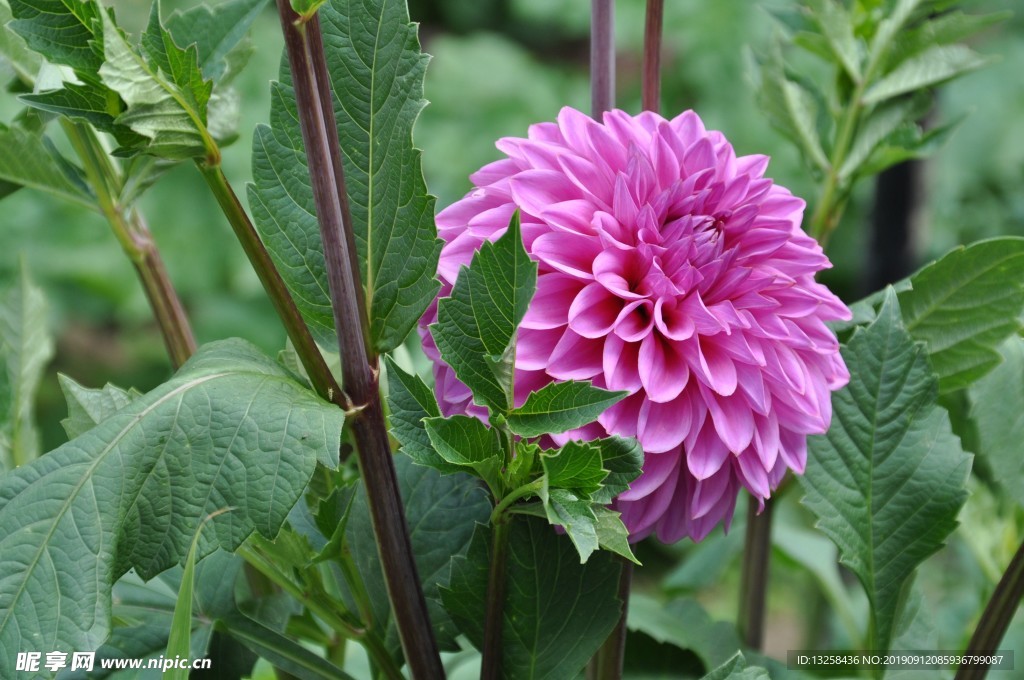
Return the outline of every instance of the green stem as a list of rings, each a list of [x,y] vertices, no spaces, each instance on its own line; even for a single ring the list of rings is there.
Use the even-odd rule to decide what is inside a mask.
[[[494,523],[501,521],[507,510],[517,501],[528,496],[537,494],[543,489],[544,481],[541,479],[520,487],[507,495],[498,503],[492,512],[491,517],[491,522]]]
[[[622,611],[619,622],[589,664],[587,671],[587,680],[620,680],[623,676],[624,660],[627,632],[628,610],[634,563],[621,557],[620,559],[622,565],[619,582],[618,596],[622,604]]]
[[[350,421],[386,587],[408,666],[414,677],[441,678],[444,674],[413,552],[380,397],[378,359],[367,337],[368,320],[344,184],[343,168],[318,17],[302,23],[287,0],[278,0],[277,4],[297,102],[297,109],[323,247],[329,291],[341,358],[345,397],[356,414]]]
[[[251,546],[244,545],[235,552],[251,566],[294,598],[338,634],[346,638],[358,641],[365,647],[371,659],[380,668],[383,675],[391,680],[403,680],[403,675],[377,634],[344,614],[336,611],[331,605],[338,606],[320,593],[309,593],[281,571],[273,561]]]
[[[1024,542],[1015,554],[995,589],[983,613],[967,647],[964,655],[985,657],[994,655],[1006,632],[1024,597]],[[984,680],[989,670],[989,665],[960,665],[954,680]]]
[[[506,576],[511,518],[500,517],[492,525],[490,560],[484,630],[484,642],[482,654],[481,680],[500,680],[503,648],[502,639],[503,619],[507,580]]]
[[[761,650],[763,643],[763,637],[768,575],[770,565],[772,512],[774,505],[771,499],[766,501],[764,511],[760,514],[756,513],[758,505],[755,498],[750,497],[749,501],[740,595],[740,608],[738,622],[741,638],[747,647],[756,650]]]
[[[257,274],[275,309],[315,390],[323,398],[345,407],[342,392],[312,337],[285,284],[248,216],[227,180],[220,166],[197,163],[199,169]]]
[[[61,118],[62,126],[82,164],[87,180],[96,196],[98,207],[110,225],[114,234],[136,271],[162,335],[173,366],[177,369],[196,351],[196,343],[184,308],[171,282],[155,242],[140,213],[136,210],[127,211],[118,204],[116,197],[123,180],[92,129],[86,125]]]

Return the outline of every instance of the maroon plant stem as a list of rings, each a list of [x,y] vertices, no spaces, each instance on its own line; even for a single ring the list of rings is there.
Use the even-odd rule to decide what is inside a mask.
[[[763,643],[765,608],[771,549],[771,529],[773,504],[771,499],[765,501],[765,509],[758,515],[758,503],[752,496],[749,501],[742,574],[741,579],[740,607],[738,624],[741,638],[747,647],[756,650],[761,650]]]
[[[661,77],[661,55],[664,7],[664,0],[648,0],[647,5],[645,29],[642,73],[642,106],[644,110],[656,112],[660,111]]]
[[[443,678],[444,674],[413,555],[382,410],[378,385],[377,357],[367,345],[364,330],[366,319],[359,273],[351,246],[350,222],[345,221],[343,200],[337,190],[344,186],[339,148],[331,142],[337,138],[328,131],[335,119],[327,83],[320,39],[306,37],[320,28],[315,18],[301,25],[288,0],[276,0],[291,68],[300,122],[323,244],[332,306],[341,355],[344,388],[353,412],[351,423],[386,585],[407,662],[414,678]]]
[[[1015,554],[995,589],[984,611],[965,651],[965,655],[988,656],[994,655],[1024,597],[1024,542]],[[982,680],[988,675],[989,665],[960,665],[954,680]]]
[[[590,56],[591,91],[592,116],[598,120],[604,112],[615,107],[615,57],[614,34],[614,15],[613,0],[592,0]]]

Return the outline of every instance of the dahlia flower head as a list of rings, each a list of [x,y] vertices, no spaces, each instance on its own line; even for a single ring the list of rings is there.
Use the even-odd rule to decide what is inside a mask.
[[[831,393],[850,379],[836,339],[824,322],[850,318],[850,310],[813,276],[831,265],[817,242],[800,229],[805,202],[764,176],[768,156],[738,156],[721,132],[708,130],[692,110],[669,120],[649,111],[633,116],[618,110],[606,112],[601,123],[572,108],[563,108],[555,122],[531,125],[527,138],[502,138],[495,146],[506,155],[470,176],[476,188],[436,216],[444,245],[439,261],[440,297],[449,295],[459,272],[485,240],[497,240],[518,208],[525,248],[538,265],[537,290],[518,332],[515,365],[515,398],[518,406],[530,392],[554,381],[591,380],[595,386],[629,394],[584,428],[552,436],[550,445],[614,435],[637,438],[644,451],[643,473],[614,501],[634,542],[655,532],[663,542],[703,538],[721,522],[728,528],[741,486],[764,503],[789,469],[802,474],[807,460],[807,435],[826,432],[831,419]],[[441,358],[427,327],[437,319],[436,301],[420,320],[424,349],[434,363],[435,389],[443,414],[487,414]]]

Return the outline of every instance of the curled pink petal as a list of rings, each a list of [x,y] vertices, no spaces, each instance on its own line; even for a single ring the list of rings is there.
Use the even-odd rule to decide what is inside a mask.
[[[600,121],[566,107],[554,122],[531,125],[526,138],[503,138],[498,147],[506,156],[473,174],[474,190],[436,216],[444,244],[438,270],[444,296],[480,245],[503,234],[513,210],[521,213],[525,248],[539,266],[537,289],[519,331],[516,358],[516,400],[554,380],[593,380],[597,386],[629,394],[582,429],[540,439],[543,446],[613,434],[637,438],[645,450],[644,473],[614,502],[634,541],[655,533],[662,541],[701,540],[718,525],[728,528],[741,488],[764,503],[789,469],[802,474],[807,462],[807,435],[826,432],[831,419],[831,393],[850,379],[836,340],[825,322],[851,318],[849,309],[813,277],[831,265],[818,244],[800,229],[805,202],[766,177],[767,156],[737,156],[726,138],[689,110],[670,120],[649,111],[636,116],[609,110]],[[426,354],[435,364],[435,390],[443,413],[485,414],[439,355],[428,328],[438,317],[433,304],[422,317],[420,332]]]

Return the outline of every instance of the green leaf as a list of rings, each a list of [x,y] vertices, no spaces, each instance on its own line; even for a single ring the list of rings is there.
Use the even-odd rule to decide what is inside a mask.
[[[182,11],[174,11],[165,22],[166,27],[176,44],[188,46],[196,44],[199,66],[204,77],[220,84],[228,83],[245,64],[253,49],[247,35],[253,22],[265,8],[268,0],[230,0],[211,7],[201,4]]]
[[[546,477],[548,487],[552,489],[556,488],[577,490],[588,496],[599,489],[603,480],[607,477],[608,473],[602,466],[601,449],[589,443],[570,441],[556,451],[543,453],[540,458]]]
[[[620,513],[599,505],[593,505],[592,509],[596,519],[596,530],[598,542],[601,548],[618,554],[639,565],[640,563],[632,552],[628,539],[629,533],[622,521]]]
[[[863,105],[872,105],[899,95],[924,89],[941,83],[986,65],[989,59],[962,45],[936,45],[902,63],[891,72],[868,88],[863,99]]]
[[[512,409],[507,417],[510,430],[523,437],[535,437],[547,434],[555,434],[578,428],[593,421],[603,412],[626,396],[627,392],[613,392],[593,387],[589,382],[569,381],[549,384],[529,394],[522,406]]]
[[[29,48],[23,39],[7,25],[13,18],[10,8],[6,0],[0,0],[0,59],[6,60],[20,79],[25,83],[29,84],[33,83],[42,63],[40,55]]]
[[[579,554],[580,563],[585,563],[599,546],[597,531],[597,520],[589,496],[572,490],[561,488],[552,488],[541,495],[545,513],[550,524],[563,527]]]
[[[308,18],[313,16],[326,1],[327,0],[291,0],[292,9],[303,18]]]
[[[777,38],[767,58],[760,65],[759,82],[757,86],[758,101],[774,127],[798,145],[808,164],[819,171],[826,171],[829,167],[829,162],[823,150],[816,122],[821,105],[818,100],[806,86],[791,79],[787,75],[780,45]]]
[[[502,677],[520,680],[574,678],[618,622],[622,603],[616,598],[620,567],[617,559],[608,553],[598,553],[580,565],[576,551],[564,536],[558,536],[543,519],[517,516],[512,522],[509,533],[506,597],[502,630]],[[442,601],[461,631],[479,649],[483,644],[491,529],[478,525],[466,556],[451,560],[451,585],[440,590]]]
[[[591,446],[596,446],[601,450],[602,466],[608,473],[602,483],[602,487],[592,494],[592,498],[595,503],[604,504],[611,503],[614,497],[627,490],[631,482],[635,480],[641,473],[644,459],[644,455],[641,445],[634,439],[614,436],[588,442]]]
[[[218,627],[260,657],[265,659],[275,667],[297,678],[307,679],[340,680],[354,680],[351,676],[319,654],[239,612],[218,620]]]
[[[847,387],[833,395],[833,423],[827,435],[810,437],[808,470],[801,479],[806,495],[804,502],[818,519],[818,525],[839,547],[843,562],[859,577],[871,604],[870,649],[888,649],[905,588],[918,564],[941,547],[947,535],[955,528],[957,514],[966,497],[965,485],[972,459],[961,450],[959,441],[952,433],[947,412],[936,404],[937,382],[929,365],[924,344],[914,342],[902,323],[895,293],[889,290],[876,320],[868,328],[857,329],[842,353],[852,376]]]
[[[58,380],[68,406],[68,417],[60,421],[70,440],[78,437],[113,415],[142,395],[134,390],[126,390],[108,383],[105,387],[98,389],[86,388],[64,374],[58,374]]]
[[[737,651],[735,655],[723,664],[704,676],[701,680],[771,680],[766,669],[759,667],[749,666],[742,652]]]
[[[410,22],[405,0],[368,0],[352,3],[335,0],[321,7],[319,13],[332,92],[338,93],[334,103],[354,231],[369,312],[371,341],[376,351],[384,353],[400,345],[435,296],[439,286],[435,276],[440,247],[433,221],[434,200],[428,193],[422,176],[420,153],[412,141],[412,129],[423,105],[423,79],[427,56],[420,51],[416,25]],[[320,238],[305,161],[289,73],[282,67],[281,82],[272,89],[271,128],[259,127],[253,139],[253,177],[249,195],[256,225],[308,323],[322,339],[325,329],[333,330]]]
[[[508,228],[497,241],[484,243],[467,268],[463,268],[449,297],[438,301],[438,321],[429,328],[443,360],[451,366],[460,380],[472,390],[476,403],[486,406],[495,414],[503,414],[513,407],[514,338],[516,329],[524,314],[535,289],[537,266],[529,258],[522,243],[518,217],[515,213]]]
[[[246,342],[234,340],[206,345],[168,382],[138,399],[90,431],[0,479],[0,657],[41,644],[56,650],[94,649],[106,638],[109,628],[111,585],[130,567],[146,579],[183,559],[200,520],[211,512],[231,506],[237,510],[215,518],[201,541],[199,555],[219,546],[232,551],[255,530],[272,538],[305,488],[318,460],[337,450],[344,414],[297,383],[291,375]]]
[[[9,27],[21,36],[30,48],[52,62],[72,67],[80,75],[95,81],[103,60],[103,43],[94,39],[102,32],[100,15],[105,15],[98,2],[78,0],[7,0],[14,18]]]
[[[121,97],[127,105],[127,109],[115,120],[148,140],[146,145],[129,151],[148,153],[170,159],[182,159],[198,157],[218,157],[219,152],[206,127],[207,109],[213,83],[204,80],[198,64],[197,50],[194,45],[185,51],[177,47],[159,19],[159,2],[153,8],[149,25],[143,36],[142,45],[148,61],[135,51],[109,16],[103,14],[103,37],[105,60],[99,71],[102,82]]]
[[[47,306],[43,291],[36,287],[23,264],[19,279],[11,288],[0,292],[0,391],[0,470],[29,462],[39,454],[39,444],[34,415],[36,395],[46,366],[53,355],[53,342],[47,327]]]
[[[820,28],[834,56],[853,82],[858,82],[861,78],[860,62],[861,54],[857,40],[854,34],[854,20],[843,6],[835,0],[810,0],[807,4],[812,13],[814,19]]]
[[[926,113],[931,104],[930,98],[911,97],[889,102],[879,107],[871,113],[861,125],[852,146],[839,171],[839,180],[846,181],[853,177],[879,146],[903,125],[909,122],[913,124]]]
[[[987,462],[997,485],[1020,505],[1024,508],[1024,458],[1021,454],[1020,444],[1024,439],[1024,339],[1014,335],[999,348],[1004,363],[970,387],[971,417],[977,425],[977,454]]]
[[[442,476],[435,470],[413,464],[407,457],[399,456],[395,460],[401,493],[410,527],[410,536],[418,571],[428,603],[428,610],[439,645],[443,650],[458,650],[456,627],[440,603],[439,588],[447,586],[449,581],[449,566],[452,558],[465,553],[473,533],[475,524],[487,522],[491,512],[491,504],[486,494],[474,478],[464,474]],[[375,625],[383,625],[389,650],[398,655],[400,647],[397,631],[391,616],[387,593],[373,532],[364,488],[361,484],[348,519],[347,539],[354,559],[373,604]]]
[[[628,630],[643,632],[657,641],[693,651],[708,668],[713,668],[726,662],[741,647],[734,624],[713,621],[699,603],[692,599],[680,599],[664,604],[643,593],[634,591],[630,597],[627,621]]]
[[[171,622],[165,657],[170,658],[191,658],[190,645],[192,633],[192,624],[193,594],[195,586],[195,567],[200,538],[207,521],[213,517],[209,516],[199,524],[184,563],[182,577]],[[171,680],[188,680],[189,673],[188,669],[173,668],[164,676],[169,676]]]
[[[894,66],[934,46],[952,44],[971,37],[980,31],[1006,20],[1013,15],[1010,11],[979,15],[968,15],[958,10],[940,14],[923,22],[919,25],[902,33],[898,38],[886,60],[890,70]]]
[[[441,414],[432,391],[419,377],[406,373],[389,357],[385,357],[388,389],[387,400],[390,411],[389,421],[392,435],[397,439],[401,446],[401,450],[419,464],[435,468],[444,473],[450,473],[462,471],[459,466],[449,463],[436,452],[425,429],[423,422],[424,418],[439,417]]]
[[[912,289],[899,293],[899,302],[907,329],[915,339],[926,342],[933,369],[938,374],[940,391],[947,392],[964,387],[991,371],[1001,361],[996,347],[1022,327],[1019,318],[1024,308],[1024,238],[1005,237],[980,242],[956,249],[911,276]]]
[[[0,180],[49,193],[57,197],[91,208],[95,208],[95,201],[85,183],[80,170],[64,159],[53,145],[40,134],[28,131],[20,127],[6,127],[0,123]]]
[[[440,417],[426,418],[423,423],[432,446],[438,455],[448,464],[464,468],[472,468],[484,480],[495,494],[499,494],[503,486],[501,472],[503,461],[502,441],[499,431],[486,425],[475,417],[462,415],[457,415],[447,419]]]

